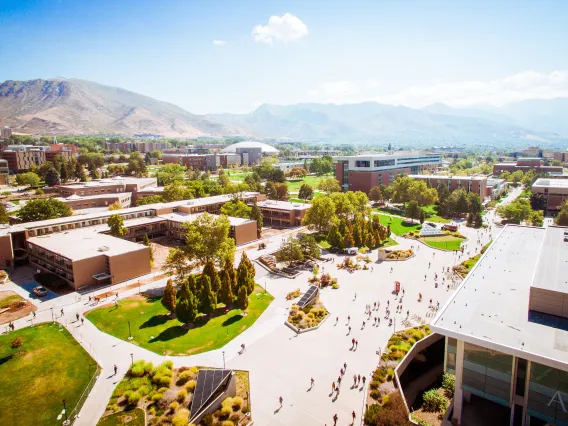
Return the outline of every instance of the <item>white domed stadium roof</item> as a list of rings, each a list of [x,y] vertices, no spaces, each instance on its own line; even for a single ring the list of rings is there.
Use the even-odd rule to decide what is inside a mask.
[[[265,143],[254,141],[242,141],[244,142],[239,142],[228,146],[221,150],[221,152],[226,153],[235,153],[237,148],[261,148],[261,153],[273,154],[277,154],[279,150]]]

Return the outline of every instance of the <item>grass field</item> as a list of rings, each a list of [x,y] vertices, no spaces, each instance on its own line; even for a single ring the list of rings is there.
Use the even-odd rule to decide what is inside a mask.
[[[223,315],[218,308],[219,315],[207,318],[202,316],[196,322],[196,328],[186,330],[177,319],[169,317],[159,298],[149,299],[139,296],[122,300],[117,309],[114,305],[99,308],[89,312],[86,316],[99,330],[124,340],[129,337],[128,321],[130,324],[133,338],[130,342],[159,354],[170,355],[188,355],[217,349],[223,346],[252,325],[260,316],[274,298],[262,288],[257,285],[250,297],[246,316],[241,316],[241,310],[234,309]]]
[[[101,418],[97,424],[97,426],[120,426],[124,425],[133,426],[145,426],[145,415],[144,410],[140,408],[137,408],[132,410],[127,411],[123,411]]]
[[[61,329],[56,325],[46,323],[18,330],[9,334],[0,336],[0,387],[3,396],[0,400],[0,416],[2,425],[18,426],[41,425],[61,425],[64,419],[56,420],[63,408],[62,400],[66,401],[68,413],[75,407],[91,378],[97,371],[97,365],[88,354],[65,329]],[[11,342],[18,336],[22,338],[23,343],[19,348],[11,349]]]
[[[394,217],[382,214],[378,214],[379,218],[381,224],[385,226],[390,225],[391,231],[395,234],[400,236],[405,234],[411,231],[419,229],[422,225],[418,224],[413,225],[404,223],[402,218],[398,217]]]
[[[240,182],[244,181],[245,177],[253,173],[251,172],[233,172],[230,170],[226,170],[225,172],[229,174],[229,177],[231,181],[240,181]]]
[[[428,245],[435,248],[451,250],[459,250],[461,246],[461,243],[465,241],[465,239],[460,238],[449,235],[445,236],[433,237],[426,237],[419,239],[424,242]]]
[[[302,184],[307,184],[313,187],[315,191],[320,181],[326,178],[333,177],[330,175],[328,176],[320,176],[322,177],[314,176],[306,176],[302,179],[298,181],[287,181],[288,187],[289,192],[298,192]]]

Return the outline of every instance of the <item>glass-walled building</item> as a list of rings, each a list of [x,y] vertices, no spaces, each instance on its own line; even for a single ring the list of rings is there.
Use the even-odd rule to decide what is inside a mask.
[[[451,416],[453,424],[507,424],[515,426],[553,425],[568,426],[568,281],[568,228],[555,227],[539,228],[516,226],[506,226],[463,282],[454,295],[440,311],[431,325],[433,331],[445,335],[446,345],[444,364],[445,371],[456,375],[456,388]],[[484,414],[491,422],[478,422]]]

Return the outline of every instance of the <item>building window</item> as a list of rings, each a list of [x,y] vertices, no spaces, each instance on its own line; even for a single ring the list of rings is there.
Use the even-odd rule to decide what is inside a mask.
[[[447,337],[446,350],[446,370],[447,372],[455,375],[456,365],[457,341],[457,340],[453,338]]]
[[[363,167],[367,168],[370,167],[370,161],[364,160],[356,160],[356,167]]]
[[[533,362],[531,362],[529,384],[527,410],[531,417],[534,417],[552,424],[565,424],[568,417],[568,407],[567,403],[568,399],[568,372],[560,370]]]

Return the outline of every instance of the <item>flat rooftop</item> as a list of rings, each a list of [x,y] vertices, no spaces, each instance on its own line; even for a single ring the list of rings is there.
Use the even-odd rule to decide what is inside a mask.
[[[257,202],[258,207],[271,208],[285,210],[306,210],[312,206],[309,204],[294,203],[286,201],[270,200],[261,201]]]
[[[394,158],[412,156],[416,155],[425,156],[436,156],[438,157],[442,154],[429,152],[419,151],[392,151],[390,152],[382,152],[374,153],[360,154],[348,156],[335,156],[332,158],[339,160],[345,160],[359,158],[375,158],[379,157],[384,158]]]
[[[162,214],[157,217],[171,221],[180,223],[191,222],[198,218],[198,217],[202,215],[201,213],[190,214],[181,212],[172,213]],[[245,223],[252,221],[249,219],[226,216],[229,221],[230,225],[237,226]],[[210,214],[216,218],[220,215],[214,215]]]
[[[118,185],[156,182],[156,178],[146,178],[124,177],[117,176],[117,177],[112,178],[73,184],[61,185],[60,188],[79,189],[92,188],[97,187]]]
[[[65,197],[56,197],[57,200],[64,201],[77,201],[84,200],[86,201],[94,199],[115,198],[121,198],[127,196],[131,196],[132,193],[128,192],[118,192],[116,193],[112,192],[110,193],[96,194],[92,195],[88,195],[84,196],[75,194]]]
[[[568,188],[568,179],[557,179],[543,178],[539,178],[533,183],[532,187],[555,188]]]
[[[565,251],[554,247],[556,243],[548,247],[547,235],[554,240],[560,231],[553,229],[507,225],[498,236],[456,291],[452,298],[441,309],[431,324],[433,331],[461,340],[549,365],[565,370],[568,362],[568,331],[534,322],[529,317],[529,304],[530,288],[534,281],[539,284],[548,279],[562,281],[567,276],[561,276],[565,269],[557,263],[565,264],[567,259],[555,258]],[[547,268],[557,268],[554,272],[543,271]]]
[[[563,293],[568,293],[568,228],[551,226],[546,229],[541,251],[533,281],[531,285],[533,287]]]
[[[132,252],[145,249],[146,247],[142,245],[108,235],[98,233],[93,229],[88,228],[86,229],[69,231],[42,236],[30,238],[28,242],[65,257],[73,261],[96,257],[103,255],[113,256]]]
[[[455,179],[458,180],[474,180],[478,181],[487,180],[487,177],[483,176],[458,176],[436,175],[423,175],[417,174],[415,175],[409,175],[410,178],[423,179],[451,180]]]

